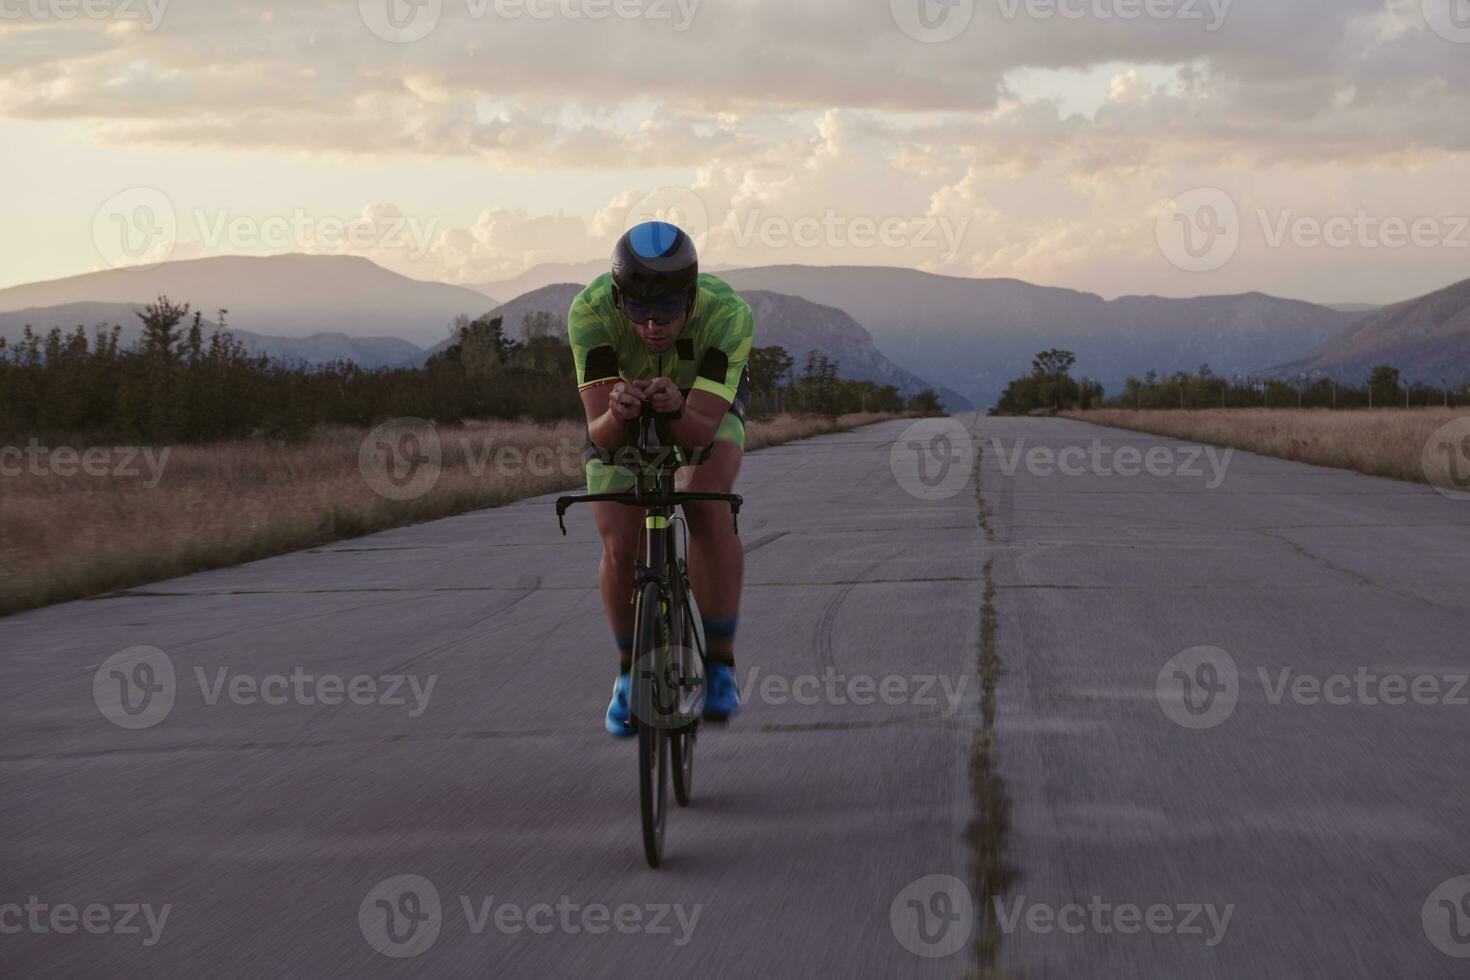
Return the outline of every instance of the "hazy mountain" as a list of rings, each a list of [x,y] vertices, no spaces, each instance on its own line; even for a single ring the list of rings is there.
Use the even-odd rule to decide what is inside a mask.
[[[490,297],[519,297],[555,284],[578,283],[584,285],[608,270],[609,262],[606,258],[575,263],[541,263],[516,276],[509,279],[478,284],[469,284],[467,288],[479,291]]]
[[[1383,308],[1382,306],[1373,304],[1365,304],[1347,303],[1343,304],[1330,303],[1321,305],[1339,312],[1362,315],[1376,312]]]
[[[261,335],[235,328],[231,322],[228,330],[250,350],[283,360],[298,360],[313,364],[349,360],[365,368],[421,366],[427,355],[423,348],[395,337],[354,337],[339,333],[320,333],[298,338]],[[135,313],[142,310],[144,304],[77,303],[45,308],[36,308],[0,313],[0,336],[12,343],[18,342],[27,324],[43,336],[54,326],[71,335],[77,326],[84,327],[89,340],[95,336],[97,326],[121,325],[120,341],[124,347],[131,346],[141,335],[141,325]],[[213,323],[206,320],[206,336],[213,331]]]
[[[466,287],[496,297],[518,297],[554,284],[573,283],[584,285],[601,275],[609,271],[609,259],[604,258],[574,263],[541,263],[512,278],[480,284],[471,284]],[[721,274],[731,267],[724,265],[701,265],[701,271]]]
[[[1206,361],[1218,373],[1248,372],[1304,354],[1353,323],[1356,316],[1301,302],[1257,294],[1179,299],[1128,296],[1110,302],[1090,293],[1034,285],[1017,280],[946,277],[900,268],[774,266],[725,272],[724,277],[740,290],[769,289],[841,309],[870,330],[877,348],[889,358],[933,382],[951,387],[983,406],[992,404],[1010,380],[1030,370],[1032,357],[1044,348],[1061,347],[1078,354],[1077,374],[1094,377],[1115,393],[1127,377],[1151,370],[1193,370]]]
[[[457,286],[415,280],[389,271],[362,257],[291,255],[263,257],[228,256],[166,263],[147,268],[112,270],[0,290],[0,312],[88,302],[130,304],[151,302],[164,293],[175,302],[188,302],[212,318],[216,309],[226,308],[230,324],[255,334],[288,338],[305,338],[318,333],[341,333],[356,337],[397,337],[426,346],[444,338],[456,313],[473,314],[485,305],[485,295]]]
[[[890,361],[874,346],[871,334],[844,312],[792,296],[752,289],[742,293],[755,315],[758,346],[783,346],[793,355],[799,368],[809,350],[819,350],[838,360],[840,377],[895,385],[904,396],[933,387],[951,411],[963,411],[972,407],[962,396],[931,384]],[[565,333],[567,311],[575,295],[584,287],[574,283],[561,283],[540,288],[491,310],[485,317],[500,316],[507,335],[520,340],[524,318],[530,313],[545,312],[551,315],[555,330]],[[435,347],[433,353],[448,345],[447,341]]]
[[[1470,279],[1425,296],[1387,307],[1309,353],[1306,357],[1272,370],[1278,376],[1306,374],[1330,376],[1343,381],[1360,381],[1377,365],[1397,367],[1408,381],[1435,383],[1444,378],[1456,386],[1470,380]]]

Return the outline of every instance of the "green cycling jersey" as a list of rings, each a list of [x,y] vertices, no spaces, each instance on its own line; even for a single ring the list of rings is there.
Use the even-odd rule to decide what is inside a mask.
[[[573,299],[568,315],[568,338],[574,354],[579,390],[606,383],[670,377],[686,396],[695,389],[710,392],[733,404],[737,400],[753,341],[753,316],[749,306],[726,282],[710,274],[700,274],[694,308],[673,349],[662,355],[651,354],[624,313],[614,305],[610,273],[597,278]]]

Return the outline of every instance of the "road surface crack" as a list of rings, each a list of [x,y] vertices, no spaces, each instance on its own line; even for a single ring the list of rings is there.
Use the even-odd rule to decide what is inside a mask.
[[[994,556],[989,556],[984,564],[978,666],[981,683],[981,723],[971,742],[971,791],[975,815],[968,828],[975,861],[974,882],[978,919],[974,942],[977,977],[996,977],[1002,934],[997,915],[998,904],[1016,878],[1016,872],[1006,863],[1006,848],[1010,819],[1009,800],[997,767],[995,721],[998,682],[1003,671],[998,649],[999,624],[995,603]],[[979,510],[979,522],[988,543],[995,542],[990,510],[981,491],[980,468],[977,464],[975,489]]]

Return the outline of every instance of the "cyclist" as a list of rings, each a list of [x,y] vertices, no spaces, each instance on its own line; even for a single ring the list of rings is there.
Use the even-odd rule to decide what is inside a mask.
[[[593,281],[571,302],[568,330],[590,440],[585,461],[588,493],[630,492],[636,482],[632,471],[611,463],[611,453],[635,440],[642,403],[675,417],[660,424],[661,437],[705,461],[678,473],[678,489],[693,492],[731,493],[742,461],[745,434],[743,417],[748,391],[746,365],[753,341],[753,317],[749,307],[723,280],[699,272],[695,244],[685,232],[670,223],[651,221],[634,226],[617,241],[610,271]],[[708,658],[704,718],[720,722],[740,710],[734,675],[734,642],[743,577],[743,551],[724,503],[690,502],[683,505],[690,535],[689,576],[702,617]],[[619,669],[604,726],[615,737],[635,734],[629,716],[629,674],[632,654],[634,578],[643,525],[641,510],[615,503],[591,504],[604,551],[600,567],[601,596],[619,651]]]

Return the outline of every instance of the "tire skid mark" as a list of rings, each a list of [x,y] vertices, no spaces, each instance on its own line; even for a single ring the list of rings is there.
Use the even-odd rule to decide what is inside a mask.
[[[489,632],[478,628],[513,608],[540,589],[541,577],[532,575],[525,578],[518,592],[504,597],[492,604],[490,608],[478,614],[471,620],[460,625],[458,635],[418,653],[390,668],[386,673],[400,673],[411,667],[419,665],[432,657],[451,649],[484,637]]]
[[[829,602],[816,628],[815,641],[815,653],[817,665],[821,667],[835,667],[832,636],[839,611],[846,599],[858,584],[864,584],[865,577],[903,552],[903,547],[893,549],[886,555],[862,569],[853,579],[842,586]]]

